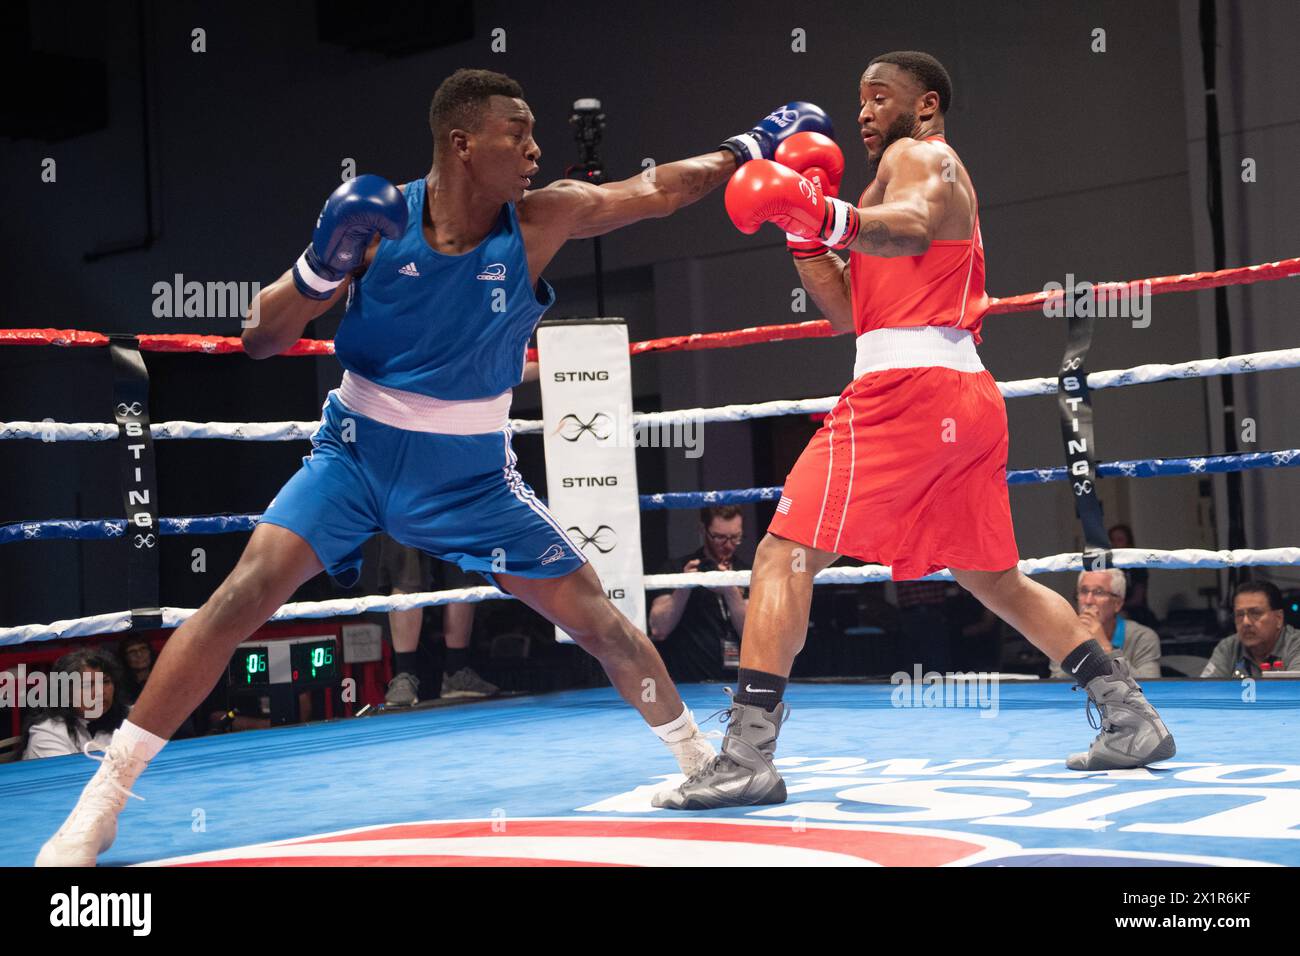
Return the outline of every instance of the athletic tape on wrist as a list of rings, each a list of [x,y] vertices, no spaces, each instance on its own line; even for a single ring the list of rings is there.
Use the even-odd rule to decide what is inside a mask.
[[[822,240],[827,247],[834,249],[842,249],[848,246],[856,239],[860,226],[860,219],[856,209],[852,204],[833,197],[824,197],[829,211],[833,216],[833,225],[829,236]]]
[[[731,138],[730,142],[741,147],[742,151],[746,153],[749,159],[759,159],[763,157],[761,145],[758,139],[749,133],[744,133]]]
[[[294,269],[295,273],[305,285],[314,291],[323,293],[332,291],[340,285],[343,280],[328,280],[320,276],[311,269],[308,263],[306,250],[295,263]]]

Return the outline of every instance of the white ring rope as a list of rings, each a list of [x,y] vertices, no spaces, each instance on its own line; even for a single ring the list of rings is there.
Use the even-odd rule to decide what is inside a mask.
[[[478,587],[387,596],[378,595],[283,605],[270,621],[343,616],[509,598],[494,587]],[[1117,549],[1112,552],[1114,567],[1194,568],[1205,569],[1247,566],[1279,566],[1300,564],[1300,547],[1254,550],[1216,551],[1193,549],[1166,551],[1150,549]],[[130,630],[130,612],[118,612],[82,618],[0,629],[0,646],[50,639],[79,637]],[[707,586],[749,586],[750,571],[659,574],[643,576],[643,585],[647,591]],[[879,565],[829,568],[816,576],[815,584],[854,584],[889,580],[890,568]],[[1028,575],[1083,570],[1083,557],[1078,551],[1019,561],[1019,569]],[[195,613],[196,609],[162,608],[162,628],[175,628]],[[951,572],[942,571],[926,580],[952,580]]]
[[[1230,356],[1220,359],[1205,359],[1173,364],[1147,364],[1121,370],[1109,370],[1088,374],[1087,383],[1090,390],[1151,383],[1163,380],[1201,378],[1227,374],[1237,374],[1286,369],[1300,366],[1300,347]],[[1054,378],[1038,378],[999,383],[999,388],[1005,398],[1015,398],[1036,395],[1055,394],[1058,390],[1058,380]]]
[[[1094,372],[1088,375],[1088,387],[1095,390],[1175,379],[1201,378],[1227,374],[1240,374],[1300,367],[1300,347],[1170,364],[1149,364],[1123,369]],[[631,425],[661,426],[689,422],[731,422],[786,415],[827,413],[834,406],[837,396],[800,400],[785,400],[648,413],[633,412]],[[151,424],[151,433],[154,440],[207,438],[253,441],[307,440],[320,422],[281,422],[237,423],[174,421]],[[70,423],[17,421],[0,423],[0,439],[35,439],[47,441],[106,441],[118,438],[118,426],[113,423]],[[1054,376],[997,383],[1005,399],[1056,394],[1059,384]],[[540,433],[544,424],[538,420],[511,419],[509,424],[515,434]]]

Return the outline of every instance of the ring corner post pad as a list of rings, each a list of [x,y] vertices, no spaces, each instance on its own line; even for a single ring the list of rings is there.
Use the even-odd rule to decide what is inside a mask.
[[[1072,309],[1068,321],[1068,338],[1058,377],[1058,403],[1067,474],[1073,492],[1076,514],[1082,526],[1085,545],[1081,556],[1083,570],[1098,570],[1113,566],[1108,537],[1105,530],[1102,503],[1097,494],[1098,482],[1093,414],[1086,363],[1094,329],[1092,313],[1080,314],[1083,310]]]
[[[160,531],[157,502],[157,490],[149,412],[149,378],[136,334],[110,333],[108,337],[113,376],[113,419],[119,427],[119,475],[125,520],[122,545],[127,551],[127,592],[131,631],[162,628],[162,614],[159,596],[159,573]]]
[[[596,318],[543,320],[537,328],[538,360],[542,398],[548,507],[578,550],[592,563],[610,600],[642,632],[646,627],[636,454],[628,329],[624,318]],[[557,640],[570,643],[571,639],[557,628]]]

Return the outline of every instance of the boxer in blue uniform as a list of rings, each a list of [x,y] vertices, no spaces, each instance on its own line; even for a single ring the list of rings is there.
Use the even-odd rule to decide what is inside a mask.
[[[643,219],[667,216],[726,182],[740,163],[772,156],[780,141],[799,131],[832,132],[825,114],[812,104],[790,103],[708,154],[656,167],[654,174],[600,186],[568,179],[529,192],[541,155],[522,89],[506,75],[461,69],[438,87],[429,112],[435,150],[429,174],[397,188],[375,176],[361,176],[333,191],[320,214],[311,244],[290,270],[259,294],[242,340],[255,360],[281,353],[299,339],[306,325],[346,294],[348,306],[334,346],[345,371],[341,387],[330,394],[308,458],[269,506],[234,570],[211,597],[168,641],[130,718],[119,730],[67,821],[39,852],[37,865],[92,865],[115,838],[118,816],[139,773],[210,690],[238,644],[269,618],[302,583],[324,570],[346,583],[356,580],[363,541],[378,532],[482,574],[556,624],[599,660],[614,686],[670,748],[684,774],[695,773],[713,756],[651,644],[609,601],[593,569],[516,471],[507,422],[511,389],[521,380],[527,340],[555,294],[540,274],[567,240],[600,235]]]
[[[502,203],[486,237],[464,254],[441,253],[426,237],[425,213],[428,184],[423,178],[395,188],[377,176],[365,176],[339,187],[326,206],[321,231],[339,208],[367,208],[382,227],[365,253],[363,269],[348,283],[346,312],[335,339],[335,354],[345,371],[341,387],[329,394],[310,457],[267,508],[261,522],[291,530],[309,544],[327,572],[348,587],[359,577],[362,544],[381,529],[400,542],[482,574],[508,591],[511,577],[554,578],[576,573],[587,561],[515,469],[507,422],[512,388],[521,381],[529,337],[555,296],[545,279],[532,280],[517,205]],[[310,300],[333,301],[338,289],[319,289],[321,269],[306,252],[291,274],[297,291]]]

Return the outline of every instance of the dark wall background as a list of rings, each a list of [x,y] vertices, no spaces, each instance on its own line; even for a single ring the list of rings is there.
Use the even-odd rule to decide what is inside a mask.
[[[8,213],[0,218],[6,326],[237,334],[237,319],[155,318],[153,285],[162,280],[270,282],[302,251],[321,200],[338,182],[346,163],[402,182],[423,175],[429,163],[428,103],[438,82],[458,66],[493,67],[521,80],[537,119],[544,182],[577,157],[566,121],[575,97],[600,96],[609,119],[603,156],[611,178],[707,149],[789,98],[813,99],[830,111],[850,161],[843,192],[855,195],[866,183],[855,137],[856,79],[872,55],[893,48],[927,48],[947,64],[957,89],[947,128],[978,186],[991,293],[1014,295],[1074,276],[1101,281],[1211,268],[1204,194],[1204,130],[1195,2],[843,4],[796,10],[786,3],[609,5],[473,2],[471,38],[399,57],[321,41],[317,25],[334,4],[140,3],[12,5],[7,36],[37,104],[65,97],[78,117],[102,115],[101,127],[82,132],[57,122],[65,109],[8,119],[1,164]],[[670,219],[639,224],[604,239],[608,313],[626,316],[634,338],[815,318],[790,311],[796,277],[775,230],[748,238],[729,226],[718,192]],[[1300,5],[1282,1],[1220,5],[1220,87],[1231,265],[1285,258],[1300,249],[1294,157],[1300,144],[1300,108],[1291,71],[1300,29]],[[842,338],[729,351],[669,354],[635,361],[638,405],[667,408],[837,394],[852,370],[852,341]],[[339,372],[332,360],[207,358],[149,355],[156,420],[311,420]],[[118,553],[108,544],[49,542],[0,548],[3,625],[121,609]],[[159,442],[162,514],[260,510],[293,470],[305,444]],[[1099,392],[1095,400],[1102,459],[1198,454],[1221,448],[1217,382],[1197,380]],[[0,442],[0,521],[117,514],[114,452],[106,445]],[[5,420],[104,421],[110,381],[105,351],[0,347],[0,386]],[[1104,483],[1107,517],[1132,523],[1143,545],[1213,547],[1226,540],[1221,481],[1172,478]],[[1212,296],[1203,293],[1156,298],[1150,328],[1104,322],[1090,361],[1096,369],[1181,361],[1214,354]],[[743,487],[789,467],[752,425],[708,426],[702,459],[664,452],[643,470],[643,491]],[[989,319],[983,360],[1000,381],[1052,374],[1065,342],[1060,322],[1030,314]],[[197,606],[236,559],[243,536],[167,539],[164,602]],[[1069,493],[1061,486],[1017,487],[1012,498],[1023,557],[1061,552],[1080,544]],[[1235,351],[1288,347],[1299,297],[1293,281],[1232,293]],[[1238,416],[1257,420],[1257,450],[1300,447],[1291,371],[1239,378]],[[1292,473],[1276,471],[1246,477],[1249,545],[1280,546],[1300,539]],[[1010,401],[1011,467],[1053,465],[1062,458],[1053,400]],[[585,241],[563,251],[547,274],[561,294],[552,315],[595,314],[591,248]],[[680,512],[646,530],[647,565],[695,546],[693,515]],[[1152,574],[1155,610],[1198,601],[1196,590],[1220,579],[1213,571]],[[349,15],[417,23],[425,6],[396,4]],[[148,246],[87,263],[85,252],[153,235]],[[518,390],[514,414],[531,417],[540,410],[535,386]],[[527,477],[542,486],[541,462],[518,439]],[[207,574],[189,571],[191,548],[207,548]],[[434,7],[443,26],[459,22],[456,4]],[[1237,181],[1245,157],[1256,160],[1257,182]],[[309,334],[330,336],[338,318],[326,317]],[[806,52],[791,51],[793,30],[806,31]],[[57,181],[41,182],[45,160],[56,161]],[[1091,51],[1096,29],[1105,30],[1106,52]],[[193,52],[193,30],[203,30],[207,52]],[[505,53],[491,50],[495,30],[504,30]]]

